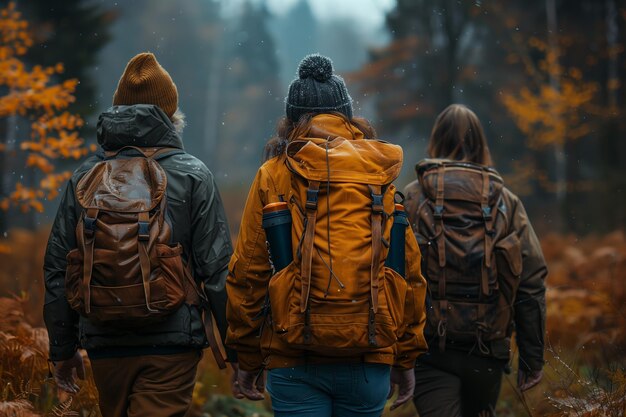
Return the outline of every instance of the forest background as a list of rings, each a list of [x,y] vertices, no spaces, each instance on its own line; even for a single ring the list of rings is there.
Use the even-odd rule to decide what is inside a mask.
[[[283,115],[286,90],[303,55],[316,52],[330,56],[347,83],[358,115],[371,119],[381,138],[404,146],[406,162],[397,184],[402,187],[415,178],[413,165],[422,158],[435,116],[452,102],[468,104],[482,120],[495,162],[508,187],[521,196],[541,241],[551,270],[548,279],[548,341],[546,377],[542,385],[523,396],[514,389],[514,375],[505,377],[498,415],[623,416],[626,411],[626,295],[624,273],[626,269],[626,55],[626,3],[622,0],[341,0],[21,0],[0,2],[0,293],[0,415],[97,415],[97,395],[90,381],[77,397],[56,397],[47,369],[47,336],[42,327],[42,259],[48,234],[66,178],[85,155],[94,151],[97,115],[110,106],[114,89],[127,61],[139,51],[153,51],[178,85],[179,103],[189,122],[183,136],[186,149],[204,161],[213,172],[222,194],[235,240],[248,188],[261,161],[263,144],[274,134],[277,121]],[[204,360],[193,402],[196,415],[269,415],[269,404],[256,405],[230,399],[226,375],[219,375],[210,360]],[[388,415],[415,416],[412,404]]]

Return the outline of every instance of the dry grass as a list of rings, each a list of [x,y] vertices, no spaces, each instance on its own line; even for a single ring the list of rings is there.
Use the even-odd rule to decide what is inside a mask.
[[[91,379],[80,383],[81,389],[77,395],[56,395],[56,387],[52,379],[48,362],[48,335],[44,328],[30,326],[23,311],[28,300],[17,298],[0,298],[0,385],[3,389],[0,393],[0,415],[5,416],[91,416],[96,417],[100,415],[97,409],[97,392]]]

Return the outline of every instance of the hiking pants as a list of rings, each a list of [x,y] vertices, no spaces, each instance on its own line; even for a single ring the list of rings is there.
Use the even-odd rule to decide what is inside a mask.
[[[195,382],[197,366],[201,356],[201,351],[195,350],[189,352],[164,355],[152,355],[115,358],[106,358],[90,360],[96,386],[99,393],[99,406],[103,417],[183,417],[191,406],[192,395]]]
[[[357,364],[311,364],[287,368],[278,368],[268,371],[267,389],[270,394],[275,417],[286,417],[290,416],[305,417],[380,417],[384,407],[389,390],[390,366],[382,364],[355,363]]]
[[[500,390],[503,371],[506,362],[498,359],[479,357],[458,351],[448,350],[442,353],[437,352],[424,354],[418,358],[415,369],[416,379],[415,395],[413,400],[420,417],[482,417],[495,416],[495,409]]]

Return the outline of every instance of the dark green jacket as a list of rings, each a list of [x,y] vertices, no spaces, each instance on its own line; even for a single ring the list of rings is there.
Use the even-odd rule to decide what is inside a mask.
[[[44,318],[49,334],[51,359],[55,361],[70,358],[79,346],[101,356],[120,356],[173,351],[188,348],[202,348],[207,345],[200,308],[185,304],[161,322],[135,331],[99,326],[82,317],[69,307],[64,290],[65,283],[66,255],[77,246],[75,231],[82,210],[75,200],[75,188],[81,177],[103,158],[103,151],[113,151],[129,145],[140,147],[171,147],[182,151],[164,155],[157,160],[167,174],[167,194],[168,212],[166,216],[172,226],[172,242],[181,242],[186,260],[191,258],[195,279],[204,282],[211,309],[223,338],[227,327],[225,316],[226,299],[225,282],[232,246],[227,222],[220,196],[212,174],[200,160],[183,151],[182,141],[168,117],[157,107],[152,105],[114,106],[99,116],[97,136],[102,151],[88,159],[75,171],[66,188],[51,231],[44,262],[45,288]],[[121,152],[130,154],[138,152],[130,149]],[[229,351],[229,360],[235,359]]]

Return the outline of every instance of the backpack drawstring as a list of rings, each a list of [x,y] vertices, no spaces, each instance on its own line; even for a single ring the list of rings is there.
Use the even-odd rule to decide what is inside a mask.
[[[327,245],[329,257],[329,265],[324,262],[329,270],[329,277],[327,287],[325,292],[324,297],[328,296],[332,279],[335,275],[333,271],[332,262],[333,262],[331,249],[330,236],[330,169],[329,156],[328,141],[329,137],[325,144],[326,161],[327,169],[326,189],[327,189],[326,201],[327,209]],[[341,288],[345,288],[343,284],[337,277],[337,281]]]

